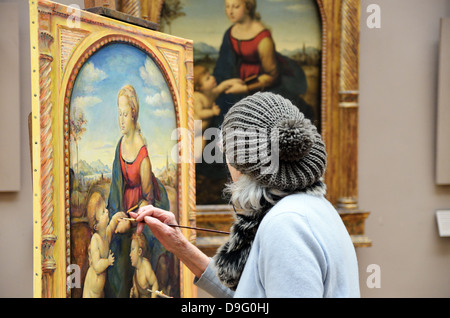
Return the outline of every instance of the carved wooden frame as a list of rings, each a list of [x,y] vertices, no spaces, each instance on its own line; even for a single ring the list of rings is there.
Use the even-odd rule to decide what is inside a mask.
[[[75,12],[72,8],[45,0],[30,0],[31,67],[32,87],[31,142],[33,174],[33,207],[34,297],[70,297],[70,291],[67,282],[71,272],[66,272],[70,262],[70,234],[71,228],[69,194],[69,150],[68,131],[70,95],[78,71],[89,56],[111,41],[130,44],[139,48],[152,55],[160,67],[172,92],[179,131],[178,138],[178,207],[180,224],[195,226],[195,176],[192,161],[193,147],[192,136],[180,132],[193,131],[193,89],[192,85],[193,69],[193,56],[192,41],[177,38],[82,11]],[[184,265],[180,265],[180,297],[195,297],[196,290],[193,285],[193,275]],[[69,51],[63,54],[60,35],[63,29],[76,32],[79,36]],[[82,24],[74,29],[70,24],[74,13]],[[184,233],[191,241],[195,241],[195,231],[183,229]]]
[[[359,77],[359,45],[360,23],[360,0],[315,0],[320,11],[322,27],[321,119],[322,123],[322,135],[325,142],[328,155],[328,165],[325,177],[325,181],[327,185],[327,198],[338,210],[349,232],[356,247],[364,247],[371,246],[371,240],[365,236],[365,220],[368,216],[369,212],[361,210],[358,203],[358,145]],[[209,206],[197,206],[197,223],[212,226],[219,228],[229,226],[231,219],[232,209],[228,206],[207,205]],[[204,251],[212,253],[221,240],[214,236],[203,236],[200,232],[197,241]],[[160,10],[164,0],[149,0],[152,8],[151,14],[147,14],[148,18],[156,23],[160,22]]]

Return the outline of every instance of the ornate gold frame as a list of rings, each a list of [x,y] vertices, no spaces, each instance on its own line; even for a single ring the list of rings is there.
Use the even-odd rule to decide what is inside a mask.
[[[75,12],[81,24],[75,27],[68,24],[73,22],[74,9],[46,0],[30,0],[31,67],[32,83],[31,147],[32,151],[33,181],[33,205],[34,297],[70,297],[70,289],[67,285],[67,268],[70,263],[70,244],[69,159],[69,148],[68,131],[70,94],[78,71],[86,60],[97,50],[111,41],[127,43],[140,48],[152,55],[161,68],[170,87],[176,108],[177,126],[185,131],[193,131],[192,89],[192,79],[193,55],[192,42],[96,15],[85,11]],[[195,226],[195,179],[192,155],[193,151],[192,137],[185,134],[178,134],[179,154],[178,172],[179,219],[181,224]],[[192,274],[183,264],[180,268],[180,281],[181,297],[195,297],[196,291],[192,283],[193,279]],[[63,32],[70,33],[72,37],[69,46],[61,45]],[[195,241],[195,231],[183,229],[184,233],[191,241]]]
[[[327,186],[327,198],[338,210],[349,232],[356,247],[364,247],[371,246],[371,240],[365,236],[365,220],[368,216],[369,212],[361,210],[358,203],[358,144],[359,80],[359,45],[360,23],[360,0],[316,0],[322,20],[322,93],[321,101],[322,109],[321,117],[322,123],[322,135],[326,144],[328,156],[328,165],[325,179]],[[197,206],[197,224],[222,228],[229,227],[232,217],[232,209],[228,206]],[[212,254],[220,243],[220,238],[215,236],[204,236],[200,232],[197,243],[205,251]],[[152,9],[147,12],[147,19],[159,24],[161,10],[164,0],[141,0],[148,3],[147,7]]]

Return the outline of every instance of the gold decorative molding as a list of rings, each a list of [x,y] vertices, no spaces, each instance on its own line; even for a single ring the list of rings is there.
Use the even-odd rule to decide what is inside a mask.
[[[357,196],[357,178],[358,134],[358,108],[359,84],[358,80],[359,58],[359,36],[360,2],[357,0],[343,0],[341,8],[340,62],[339,87],[339,96],[340,146],[339,158],[340,180],[339,192],[337,198],[337,207],[347,209],[358,209]]]
[[[141,16],[142,7],[141,4],[141,0],[121,0],[121,7],[120,5],[121,10],[119,11],[121,11],[132,16],[140,18]]]
[[[193,85],[194,79],[194,74],[193,70],[194,66],[193,45],[187,45],[185,52],[185,63],[187,78],[187,100],[189,105],[194,105],[194,99],[193,95],[194,89]],[[188,219],[190,224],[195,227],[197,222],[196,207],[195,175],[195,165],[191,164],[189,171],[190,184],[192,185],[190,189],[189,202],[189,214]],[[190,149],[191,158],[190,159],[192,163],[194,162],[194,108],[189,106],[187,115],[188,117],[188,130],[191,134],[189,138],[192,140]],[[197,234],[196,232],[192,231],[189,240],[195,243]]]
[[[59,40],[60,54],[61,56],[60,61],[60,65],[61,71],[63,74],[66,63],[70,56],[71,52],[78,43],[87,36],[88,36],[89,32],[61,26],[59,29]]]
[[[39,84],[40,90],[39,98],[40,112],[40,159],[41,165],[40,169],[41,199],[41,220],[42,236],[41,240],[42,268],[42,283],[45,287],[50,286],[53,282],[53,274],[56,268],[56,264],[53,254],[54,246],[57,238],[54,234],[53,217],[54,209],[53,194],[54,190],[53,177],[53,150],[52,113],[53,109],[52,94],[52,80],[50,73],[52,72],[53,60],[51,49],[54,39],[51,33],[51,16],[50,11],[51,7],[44,7],[39,13],[41,22],[38,29],[39,35],[39,76],[40,80]],[[47,288],[42,288],[42,297],[52,297],[51,289]]]
[[[175,79],[179,84],[179,69],[177,61],[178,61],[179,57],[179,53],[176,51],[170,49],[158,47],[159,50],[162,54],[166,60],[170,67],[175,77]]]

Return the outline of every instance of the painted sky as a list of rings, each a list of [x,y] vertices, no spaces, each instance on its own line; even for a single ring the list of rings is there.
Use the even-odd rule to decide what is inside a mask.
[[[321,39],[320,18],[317,5],[314,0],[257,0],[257,10],[260,14],[263,22],[272,32],[278,51],[298,49],[302,48],[303,44],[317,48],[321,47]],[[181,0],[184,5],[183,11],[187,16],[180,17],[173,21],[171,28],[171,34],[192,39],[196,42],[205,42],[217,48],[220,47],[225,30],[231,25],[225,14],[224,4],[224,0]],[[166,28],[164,32],[170,32]]]
[[[144,52],[130,45],[116,43],[104,47],[91,56],[83,66],[77,77],[72,94],[70,109],[72,117],[76,111],[82,111],[87,121],[86,130],[79,142],[79,154],[78,159],[90,163],[99,159],[111,168],[113,163],[115,148],[121,136],[118,123],[117,94],[124,85],[131,84],[137,92],[140,106],[138,121],[142,132],[147,142],[150,157],[153,167],[159,168],[165,165],[167,155],[171,163],[170,151],[176,143],[168,133],[176,129],[176,121],[173,101],[167,84],[155,62]],[[75,154],[74,143],[71,143],[71,154]]]

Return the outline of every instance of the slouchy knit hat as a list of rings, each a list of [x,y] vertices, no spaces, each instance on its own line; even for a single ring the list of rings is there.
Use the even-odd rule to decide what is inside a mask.
[[[315,126],[290,101],[279,95],[268,92],[258,92],[239,101],[226,113],[222,126],[222,147],[228,163],[242,173],[251,176],[263,185],[276,189],[288,191],[301,190],[314,185],[320,181],[326,169],[326,152],[324,143]]]

